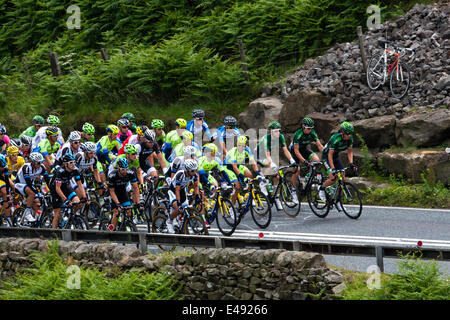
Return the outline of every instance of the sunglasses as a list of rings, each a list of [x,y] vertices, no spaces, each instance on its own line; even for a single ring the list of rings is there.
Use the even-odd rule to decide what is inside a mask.
[[[271,132],[276,133],[280,132],[282,130],[278,129],[274,129],[272,130],[271,131]]]
[[[308,129],[313,129],[315,127],[306,127],[306,126],[303,128]]]
[[[74,141],[76,142],[71,142],[74,144],[80,144],[80,141]]]
[[[201,120],[202,122],[203,118],[196,118],[196,120]]]
[[[18,155],[18,153],[14,153],[16,154],[10,154],[10,156],[12,156],[17,157]]]
[[[75,164],[75,161],[68,161],[70,162],[66,162],[66,164],[71,165],[71,164]]]
[[[126,126],[122,126],[119,128],[124,129],[128,129],[130,127]]]

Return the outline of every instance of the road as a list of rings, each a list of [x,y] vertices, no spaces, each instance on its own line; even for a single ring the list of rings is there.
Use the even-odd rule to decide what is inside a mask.
[[[362,216],[356,220],[349,219],[345,214],[333,209],[326,218],[319,218],[312,213],[307,203],[302,203],[301,211],[297,217],[291,218],[285,215],[283,211],[277,211],[273,209],[272,221],[268,228],[264,230],[259,229],[252,220],[249,212],[235,231],[234,236],[256,238],[262,233],[265,238],[280,238],[293,240],[301,236],[308,237],[312,240],[320,240],[331,239],[335,241],[343,237],[361,240],[361,243],[380,243],[390,241],[394,243],[399,239],[412,239],[415,243],[421,241],[425,247],[434,243],[444,241],[450,245],[450,210],[405,208],[372,206],[364,206]],[[326,263],[347,269],[365,272],[369,266],[376,264],[375,258],[333,256],[325,255]],[[385,259],[385,272],[390,273],[397,271],[396,259]],[[450,275],[450,263],[444,262],[438,262],[442,272]],[[215,223],[211,226],[210,235],[220,235]]]

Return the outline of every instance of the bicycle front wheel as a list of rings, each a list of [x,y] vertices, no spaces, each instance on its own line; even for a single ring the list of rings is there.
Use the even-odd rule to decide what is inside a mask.
[[[392,72],[390,78],[390,89],[392,94],[395,98],[400,99],[404,97],[409,89],[411,77],[409,68],[407,64],[403,62],[399,62],[397,66]]]
[[[256,225],[261,228],[264,229],[268,227],[271,221],[271,207],[270,203],[268,199],[261,191],[253,190],[254,198],[251,200],[250,209],[253,219]]]
[[[366,75],[367,79],[367,83],[370,89],[375,90],[383,83],[384,73],[384,65],[383,56],[380,54],[374,54],[369,61],[367,68]]]
[[[347,216],[352,219],[358,219],[362,212],[362,202],[361,195],[358,189],[352,184],[348,182],[344,182],[344,184],[340,186],[339,190],[338,199],[341,205],[342,209]]]
[[[95,201],[91,201],[91,203],[87,206],[86,206],[84,211],[85,217],[89,224],[89,228],[93,228],[96,226],[100,219],[100,213],[101,207],[99,203]]]
[[[231,236],[234,232],[237,226],[237,213],[235,209],[230,200],[221,198],[220,205],[217,205],[216,216],[217,225],[221,233],[225,236]]]
[[[89,230],[88,222],[81,216],[77,215],[76,215],[71,219],[70,219],[64,227],[64,229],[87,230]]]
[[[319,193],[319,189],[318,189],[320,185],[314,181],[312,181],[314,182],[306,186],[306,192],[309,206],[313,213],[317,216],[321,218],[325,218],[328,214],[330,210],[330,206],[326,205],[329,200],[329,195],[325,191],[326,201],[324,201],[320,198]]]
[[[169,234],[169,231],[168,231],[166,222],[168,218],[165,214],[156,214],[155,210],[153,215],[152,222],[152,232],[156,233],[160,233]],[[162,251],[166,251],[170,252],[173,251],[176,247],[176,245],[164,244],[159,244],[157,245]]]
[[[292,173],[286,174],[285,178],[282,182],[280,186],[280,197],[282,205],[283,210],[288,217],[295,218],[299,214],[301,205],[301,195],[298,188],[292,184]]]

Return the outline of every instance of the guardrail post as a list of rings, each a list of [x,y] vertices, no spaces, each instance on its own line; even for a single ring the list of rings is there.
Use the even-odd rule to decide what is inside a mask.
[[[65,241],[72,241],[72,233],[70,229],[66,229],[68,230],[62,230],[62,240]]]
[[[383,272],[384,272],[383,255],[383,248],[379,246],[375,246],[377,265],[382,273]]]
[[[139,236],[139,248],[142,254],[145,255],[147,252],[147,245],[146,234],[142,233],[140,233]]]
[[[293,251],[298,251],[302,250],[300,248],[300,242],[298,241],[293,241]]]
[[[223,248],[223,242],[221,238],[217,237],[215,237],[215,244],[216,248]]]

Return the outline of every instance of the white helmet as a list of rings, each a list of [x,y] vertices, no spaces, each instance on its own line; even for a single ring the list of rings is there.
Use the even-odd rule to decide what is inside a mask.
[[[78,131],[72,131],[69,136],[68,140],[70,141],[68,142],[72,142],[81,140],[81,137]]]
[[[38,152],[32,152],[30,155],[30,159],[31,161],[36,163],[40,163],[44,162],[44,158],[42,154]]]
[[[191,157],[191,156],[195,155],[197,150],[196,149],[194,146],[185,146],[183,149],[183,155],[187,157]]]
[[[87,152],[95,152],[96,150],[96,144],[92,142],[89,141],[82,144],[82,146],[83,150]]]
[[[185,166],[186,170],[197,170],[198,168],[198,164],[197,160],[192,159],[188,159],[186,160],[185,161]]]
[[[144,138],[150,142],[154,142],[156,138],[156,134],[153,130],[147,129],[144,133]]]

